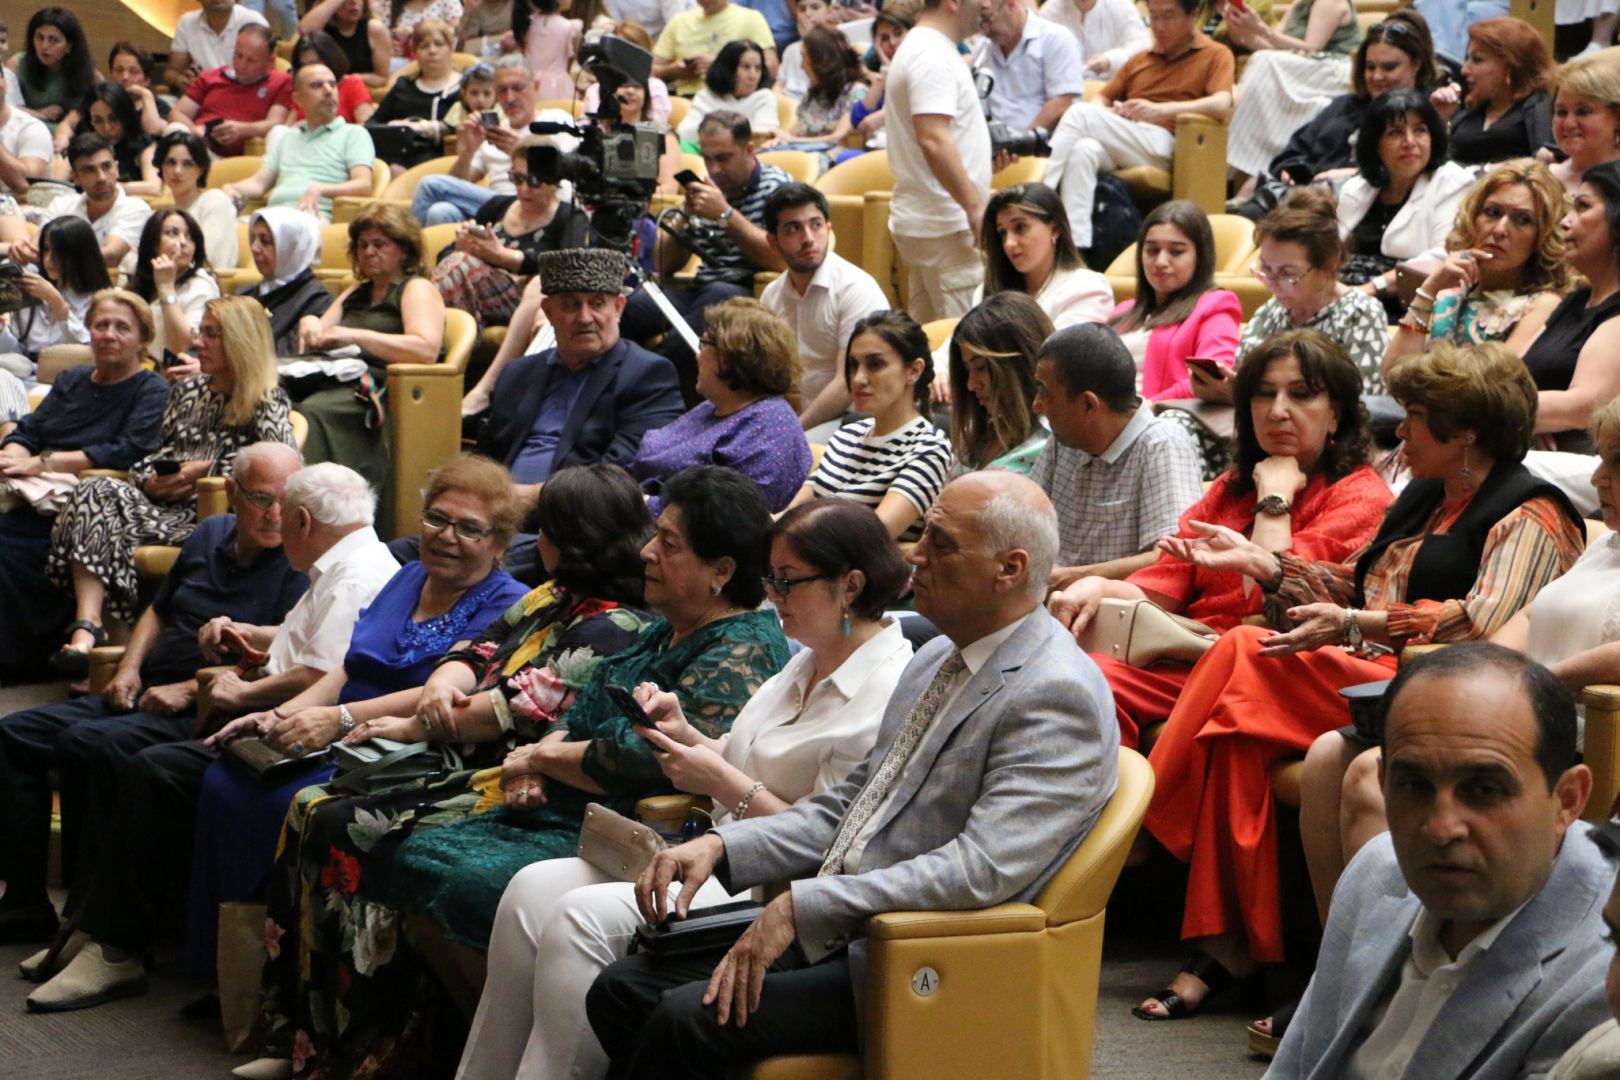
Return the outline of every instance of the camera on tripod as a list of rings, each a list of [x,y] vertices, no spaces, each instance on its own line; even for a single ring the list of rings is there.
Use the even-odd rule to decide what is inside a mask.
[[[572,183],[576,200],[591,209],[593,230],[612,245],[628,250],[635,224],[644,212],[657,185],[664,138],[658,126],[648,123],[623,123],[616,92],[629,81],[647,89],[651,72],[652,54],[623,39],[598,30],[587,33],[579,53],[580,64],[595,75],[601,88],[601,103],[591,118],[595,123],[583,127],[570,123],[543,121],[532,122],[529,129],[536,134],[569,134],[581,140],[573,153],[549,146],[532,147],[527,151],[530,174],[542,183]]]
[[[991,116],[989,105],[989,96],[995,84],[994,77],[984,70],[975,70],[974,75],[975,87],[980,99],[991,141],[993,156],[1005,152],[1016,156],[1045,158],[1051,156],[1050,131],[1043,128],[1015,129]]]

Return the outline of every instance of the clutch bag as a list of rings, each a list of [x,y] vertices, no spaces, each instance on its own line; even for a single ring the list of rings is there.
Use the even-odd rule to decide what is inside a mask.
[[[1086,652],[1106,655],[1132,667],[1143,668],[1159,662],[1195,663],[1218,639],[1218,632],[1203,624],[1168,612],[1149,601],[1103,598],[1096,614],[1083,632],[1079,643]]]
[[[752,900],[745,900],[704,909],[683,919],[670,918],[662,925],[641,924],[635,931],[634,950],[667,959],[701,954],[721,953],[732,947],[763,910],[762,905]]]
[[[664,848],[665,843],[655,830],[597,803],[588,803],[582,824],[577,854],[579,858],[618,881],[635,882],[655,855]]]

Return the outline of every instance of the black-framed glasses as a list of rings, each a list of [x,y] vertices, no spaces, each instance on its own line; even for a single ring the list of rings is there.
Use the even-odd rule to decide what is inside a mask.
[[[420,520],[422,525],[434,533],[452,527],[457,538],[467,542],[478,542],[492,535],[494,529],[472,522],[453,519],[435,510],[427,510],[422,513]]]
[[[526,173],[511,172],[508,177],[515,186],[540,187],[549,182]]]
[[[786,598],[795,586],[827,579],[831,576],[823,573],[796,578],[776,577],[767,575],[761,578],[762,584],[767,591],[782,598]]]
[[[238,486],[237,493],[248,503],[261,512],[266,512],[280,503],[279,497],[267,492],[254,491]]]

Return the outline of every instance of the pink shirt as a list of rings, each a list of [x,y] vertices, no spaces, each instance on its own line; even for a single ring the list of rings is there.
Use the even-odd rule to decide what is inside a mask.
[[[1242,311],[1237,296],[1228,290],[1212,289],[1201,294],[1193,311],[1182,323],[1157,326],[1150,333],[1143,364],[1142,393],[1149,402],[1193,397],[1186,361],[1188,357],[1212,358],[1228,368],[1232,366],[1238,343]],[[1117,305],[1109,321],[1134,307],[1134,299]]]

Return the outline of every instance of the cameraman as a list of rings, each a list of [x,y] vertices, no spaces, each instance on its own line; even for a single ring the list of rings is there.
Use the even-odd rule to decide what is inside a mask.
[[[703,334],[705,309],[730,298],[753,296],[753,275],[760,270],[783,270],[784,262],[764,228],[766,199],[791,178],[779,168],[759,162],[752,147],[750,122],[739,113],[724,110],[710,113],[699,126],[699,143],[708,177],[686,185],[683,210],[696,229],[706,234],[701,263],[691,286],[665,289],[669,300],[698,335]],[[645,290],[637,290],[627,303],[622,324],[626,336],[640,342],[668,329],[668,322]],[[671,330],[656,350],[675,363],[688,404],[696,400],[695,356],[682,337]],[[660,229],[656,247],[656,265],[660,274],[672,274],[682,269],[694,251],[687,243]]]
[[[904,38],[892,58],[885,94],[887,145],[895,184],[889,225],[899,256],[906,266],[910,289],[909,310],[920,323],[966,314],[984,271],[976,240],[991,182],[991,141],[970,70],[958,51],[959,42],[978,29],[979,11],[976,0],[926,0],[912,30]]]
[[[1083,90],[1083,68],[1077,40],[1068,30],[1035,14],[1019,0],[978,0],[979,26],[988,43],[981,58],[985,71],[994,79],[986,101],[991,119],[1018,131],[1041,129],[1051,132]]]

